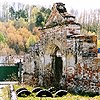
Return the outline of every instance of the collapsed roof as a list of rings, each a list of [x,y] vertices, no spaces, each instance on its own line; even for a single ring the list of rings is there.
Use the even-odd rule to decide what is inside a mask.
[[[60,2],[58,3],[54,3],[54,5],[53,5],[51,13],[48,19],[46,24],[45,25],[46,27],[50,26],[54,26],[59,24],[66,23],[68,22],[68,18],[72,18],[73,20],[74,25],[76,23],[74,22],[75,16],[73,16],[67,12],[66,7],[65,9],[65,4],[64,4]]]

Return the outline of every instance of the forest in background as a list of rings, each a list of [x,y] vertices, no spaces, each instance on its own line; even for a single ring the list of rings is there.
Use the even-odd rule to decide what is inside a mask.
[[[18,54],[27,53],[29,49],[29,47],[38,41],[41,33],[39,32],[38,28],[43,28],[49,15],[50,15],[51,9],[51,8],[40,7],[33,5],[26,5],[19,3],[14,3],[10,4],[6,2],[7,3],[0,4],[0,55]],[[71,9],[69,13],[75,16],[76,16],[77,20],[82,26],[81,34],[82,33],[87,33],[97,34],[98,36],[98,48],[100,48],[100,9],[98,9],[87,11],[84,10],[80,15],[78,12],[78,10]]]

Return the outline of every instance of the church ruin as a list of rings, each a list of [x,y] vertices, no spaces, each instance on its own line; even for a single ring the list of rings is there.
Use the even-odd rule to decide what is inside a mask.
[[[100,59],[98,58],[97,57],[97,36],[95,35],[83,34],[80,32],[81,28],[81,26],[79,23],[75,22],[75,16],[72,15],[68,13],[65,7],[65,4],[61,3],[55,3],[52,8],[51,14],[50,15],[44,28],[39,30],[41,31],[40,41],[33,46],[33,54],[36,68],[38,69],[39,84],[41,85],[54,86],[58,87],[61,85],[65,87],[63,88],[74,90],[76,89],[77,90],[79,89],[86,92],[99,92],[100,94]]]

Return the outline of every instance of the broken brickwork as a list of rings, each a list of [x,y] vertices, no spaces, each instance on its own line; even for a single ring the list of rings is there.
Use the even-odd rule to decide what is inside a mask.
[[[99,92],[100,94],[100,59],[98,58],[97,57],[97,45],[96,47],[97,41],[97,36],[93,35],[91,35],[81,34],[80,29],[81,31],[81,26],[80,24],[75,22],[75,17],[68,13],[63,3],[55,3],[52,8],[51,14],[50,15],[44,28],[40,30],[41,32],[40,40],[34,47],[34,60],[37,59],[36,61],[39,72],[39,77],[41,76],[42,78],[38,81],[45,84],[45,87],[48,83],[50,87],[53,83],[57,85],[57,86],[62,85],[59,83],[63,83],[63,82],[60,81],[64,79],[64,82],[63,86],[68,89],[70,90],[70,89],[75,91],[81,90],[87,92]]]

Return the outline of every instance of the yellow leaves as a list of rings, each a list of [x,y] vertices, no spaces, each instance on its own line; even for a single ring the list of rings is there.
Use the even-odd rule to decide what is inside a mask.
[[[27,41],[26,45],[28,49],[30,47],[28,46],[35,44],[38,40],[39,42],[39,37],[36,35],[31,35]]]
[[[17,34],[10,33],[6,36],[8,37],[8,41],[11,43],[16,43],[17,40],[16,35]]]
[[[32,9],[32,13],[33,15],[37,14],[38,11],[39,13],[39,9],[37,7],[33,7]]]
[[[7,21],[9,22],[4,22],[6,28],[12,27],[12,25],[15,29],[14,25],[14,21],[10,20]]]
[[[33,34],[36,34],[34,35],[31,34],[28,39],[26,43],[27,48],[29,48],[29,46],[34,44],[41,39],[39,39],[40,35],[40,32],[37,27],[34,27],[33,32]]]
[[[6,30],[7,35],[9,35],[9,33],[16,34],[16,30],[15,27],[10,25]]]
[[[36,36],[40,37],[40,33],[39,28],[35,27],[33,29],[33,34],[38,35]]]
[[[20,44],[24,44],[21,42],[25,41],[23,42],[27,41],[27,40],[32,33],[30,32],[25,28],[20,28],[17,30],[12,26],[7,29],[7,34],[8,40],[14,43],[18,43],[17,42]]]
[[[0,52],[1,52],[5,51],[4,52],[4,54],[7,54],[9,52],[13,52],[14,50],[8,47],[11,47],[15,49],[17,44],[18,47],[20,51],[21,50],[24,51],[26,47],[25,47],[26,45],[28,49],[30,45],[36,43],[38,40],[39,42],[40,30],[39,32],[38,28],[34,28],[33,31],[33,33],[30,32],[27,28],[22,25],[26,23],[23,22],[25,22],[24,20],[20,18],[20,20],[22,27],[18,28],[19,29],[15,28],[15,24],[14,21],[10,21],[9,19],[9,21],[4,23],[2,22],[0,22],[0,32],[5,36],[4,38],[6,39],[4,44],[1,40],[0,45],[0,50],[1,48]],[[34,34],[36,35],[31,35]],[[1,37],[0,39],[2,39]],[[3,53],[0,53],[2,54],[3,54]]]
[[[40,40],[41,39],[37,36],[39,35],[35,35],[36,42]]]
[[[0,49],[4,48],[5,47],[5,43],[1,42],[0,43]]]
[[[28,37],[32,34],[29,30],[28,32],[28,29],[24,28],[19,28],[18,30],[18,34],[19,34],[24,38],[30,38]]]
[[[4,48],[0,50],[0,55],[4,55],[15,54],[15,51],[7,46],[7,47]]]
[[[18,35],[17,37],[18,33],[14,27],[13,26],[9,26],[11,27],[7,28],[7,32],[6,30],[8,41],[10,44],[17,43],[17,41]]]
[[[31,20],[30,18],[31,22],[35,23],[36,19],[36,15],[39,11],[40,10],[36,7],[33,7],[31,13]]]
[[[97,48],[100,48],[100,40],[97,40]]]
[[[0,42],[0,55],[6,55],[11,54],[15,54],[15,51],[13,49],[9,48],[9,47],[6,43]]]
[[[19,45],[23,45],[23,37],[21,35],[17,34],[16,33],[16,37],[17,41],[15,42],[18,42]]]
[[[17,35],[15,27],[10,24],[7,25],[9,25],[6,30],[6,34],[7,36],[8,42],[12,44],[12,43],[16,43],[17,39],[16,38],[16,33]]]
[[[94,32],[89,31],[87,34],[90,35],[96,35],[96,33]]]
[[[1,32],[5,32],[6,31],[6,27],[5,27],[4,23],[0,22],[0,30]]]
[[[40,34],[37,28],[34,28],[34,32],[37,34],[39,34],[37,35],[32,35],[32,33],[25,28],[20,28],[17,30],[12,26],[10,26],[7,30],[7,35],[9,43],[13,44],[14,42],[14,44],[19,43],[17,44],[21,47],[23,47],[25,43],[28,48],[31,44],[37,43],[35,42],[39,41],[39,37],[38,36]]]
[[[17,22],[17,23],[21,28],[26,27],[27,27],[27,23],[24,18],[21,17]]]

